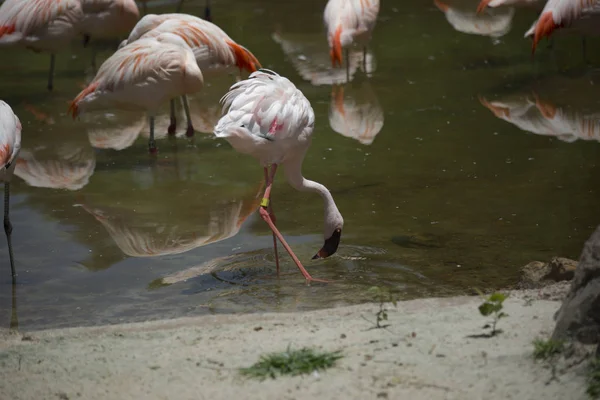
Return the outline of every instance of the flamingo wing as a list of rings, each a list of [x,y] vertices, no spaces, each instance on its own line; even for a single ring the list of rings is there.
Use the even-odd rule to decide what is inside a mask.
[[[59,22],[64,16],[75,13],[81,13],[81,5],[79,0],[30,0],[26,1],[18,0],[7,0],[0,7],[0,38],[5,35],[16,33],[26,36],[32,34],[55,21]]]
[[[19,119],[13,112],[10,106],[5,102],[0,100],[0,169],[4,169],[7,165],[11,164],[19,152],[21,145],[21,131],[22,127]]]

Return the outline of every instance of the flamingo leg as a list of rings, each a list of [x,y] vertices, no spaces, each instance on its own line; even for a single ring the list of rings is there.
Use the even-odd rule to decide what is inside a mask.
[[[168,128],[168,134],[171,135],[175,135],[176,133],[176,126],[175,105],[175,100],[171,98],[170,103],[170,124]]]
[[[346,66],[346,70],[347,84],[350,80],[350,73],[349,69],[350,65],[349,60],[349,53],[348,49],[343,50],[345,51]]]
[[[15,331],[18,330],[18,322],[17,305],[16,280],[16,276],[12,276],[12,303],[11,312],[10,329]]]
[[[206,0],[205,13],[205,20],[211,22],[212,22],[211,11],[210,0]]]
[[[145,15],[147,14],[147,5],[145,1],[143,2],[142,3],[144,16]]]
[[[7,239],[9,254],[11,272],[13,280],[17,279],[16,278],[16,272],[14,264],[14,258],[13,254],[11,237],[12,231],[12,225],[10,221],[9,214],[10,183],[6,181],[4,188],[4,228]]]
[[[50,65],[47,89],[50,91],[54,90],[53,89],[53,81],[55,65],[55,54],[51,54]]]
[[[194,128],[192,122],[191,117],[188,100],[186,95],[183,95],[182,98],[184,109],[187,120],[187,124],[186,137],[190,137],[194,136]]]
[[[273,231],[273,243],[275,256],[277,276],[278,278],[280,275],[280,270],[278,253],[277,244],[277,237]],[[269,173],[269,170],[266,166],[264,169],[265,179],[265,183],[267,186],[274,181],[274,172],[273,171],[271,177]],[[276,225],[276,218],[272,206],[272,201],[270,198],[268,207],[269,215],[274,225]],[[275,166],[272,171],[276,170]]]
[[[270,199],[270,195],[273,181],[277,167],[274,163],[271,168],[271,178],[267,183],[265,191],[259,212],[262,218],[269,226],[273,233],[279,240],[294,262],[302,274],[308,282],[328,282],[326,281],[313,278],[303,266],[276,226],[271,218],[267,209]]]
[[[149,119],[150,123],[150,128],[149,147],[149,151],[152,155],[157,153],[157,149],[156,144],[154,137],[154,115],[150,115]]]

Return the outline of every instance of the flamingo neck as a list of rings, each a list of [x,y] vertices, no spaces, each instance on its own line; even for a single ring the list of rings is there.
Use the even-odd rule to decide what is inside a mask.
[[[301,168],[305,152],[301,154],[288,159],[283,163],[285,176],[289,184],[298,191],[304,191],[315,192],[321,195],[324,201],[324,232],[325,238],[329,238],[336,228],[336,221],[341,220],[341,215],[329,190],[323,185],[314,181],[306,179],[302,176]]]

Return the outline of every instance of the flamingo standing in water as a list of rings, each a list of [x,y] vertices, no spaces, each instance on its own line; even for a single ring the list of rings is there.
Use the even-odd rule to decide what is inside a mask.
[[[315,281],[302,265],[275,225],[275,218],[270,199],[271,190],[277,168],[280,164],[284,166],[284,173],[289,184],[297,190],[316,192],[322,196],[325,204],[324,237],[326,242],[312,259],[328,257],[336,252],[339,244],[344,221],[329,190],[321,184],[304,178],[301,172],[302,162],[310,144],[315,118],[313,110],[308,100],[288,79],[268,70],[260,70],[251,74],[249,79],[236,83],[222,99],[226,113],[219,121],[215,129],[216,136],[227,140],[237,151],[254,156],[264,167],[266,187],[259,211],[262,218],[272,230],[277,270],[279,274],[279,264],[276,238],[280,241],[308,282]]]
[[[94,79],[72,102],[69,111],[74,118],[82,111],[116,106],[123,109],[145,110],[149,113],[150,127],[149,149],[152,154],[157,152],[154,136],[154,116],[159,106],[171,98],[200,91],[203,85],[203,76],[195,60],[192,50],[181,37],[170,33],[164,33],[152,38],[144,38],[121,48],[103,63]]]
[[[329,0],[324,11],[324,22],[326,27],[332,65],[334,67],[342,65],[342,49],[346,50],[346,59],[347,77],[349,81],[348,58],[348,48],[356,43],[363,46],[363,63],[366,63],[366,47],[370,40],[376,21],[379,12],[380,4],[379,0]]]
[[[0,179],[4,181],[4,228],[7,238],[10,262],[12,276],[14,285],[16,277],[11,240],[12,226],[9,215],[10,181],[14,171],[16,163],[15,162],[21,146],[21,123],[8,104],[0,99]]]
[[[549,0],[543,9],[538,20],[533,25],[530,30],[526,32],[525,37],[533,36],[532,52],[534,53],[540,40],[545,37],[549,37],[556,30],[560,28],[567,27],[585,17],[593,18],[589,24],[583,24],[582,28],[587,31],[591,31],[594,33],[600,33],[599,22],[600,18],[600,0]]]
[[[252,73],[261,67],[256,57],[248,50],[234,41],[221,29],[212,23],[190,15],[173,13],[175,14],[147,15],[138,22],[127,40],[120,45],[130,44],[141,38],[155,37],[163,33],[171,33],[181,37],[190,47],[193,51],[199,66],[203,71],[213,68],[224,68],[234,66]],[[194,135],[194,130],[189,110],[188,100],[184,95],[182,99],[187,120],[186,136]],[[171,104],[171,123],[168,129],[169,134],[175,134],[176,129],[175,106],[173,98]]]
[[[6,0],[0,7],[0,46],[19,45],[38,52],[43,51],[51,54],[47,88],[52,91],[55,60],[55,53],[65,48],[78,33],[79,22],[84,18],[80,0]]]
[[[42,51],[51,53],[50,67],[48,78],[48,90],[53,90],[53,79],[55,64],[55,53],[67,47],[74,38],[79,35],[84,35],[86,43],[92,37],[111,37],[129,31],[135,24],[139,18],[139,12],[134,0],[6,0],[0,7],[0,46],[19,45],[38,52]]]

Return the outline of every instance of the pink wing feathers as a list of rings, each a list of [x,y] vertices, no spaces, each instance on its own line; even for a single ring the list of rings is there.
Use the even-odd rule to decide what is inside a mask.
[[[13,112],[10,106],[0,99],[0,169],[4,169],[6,165],[13,161],[20,149],[21,145],[21,132],[22,126],[17,116]]]

